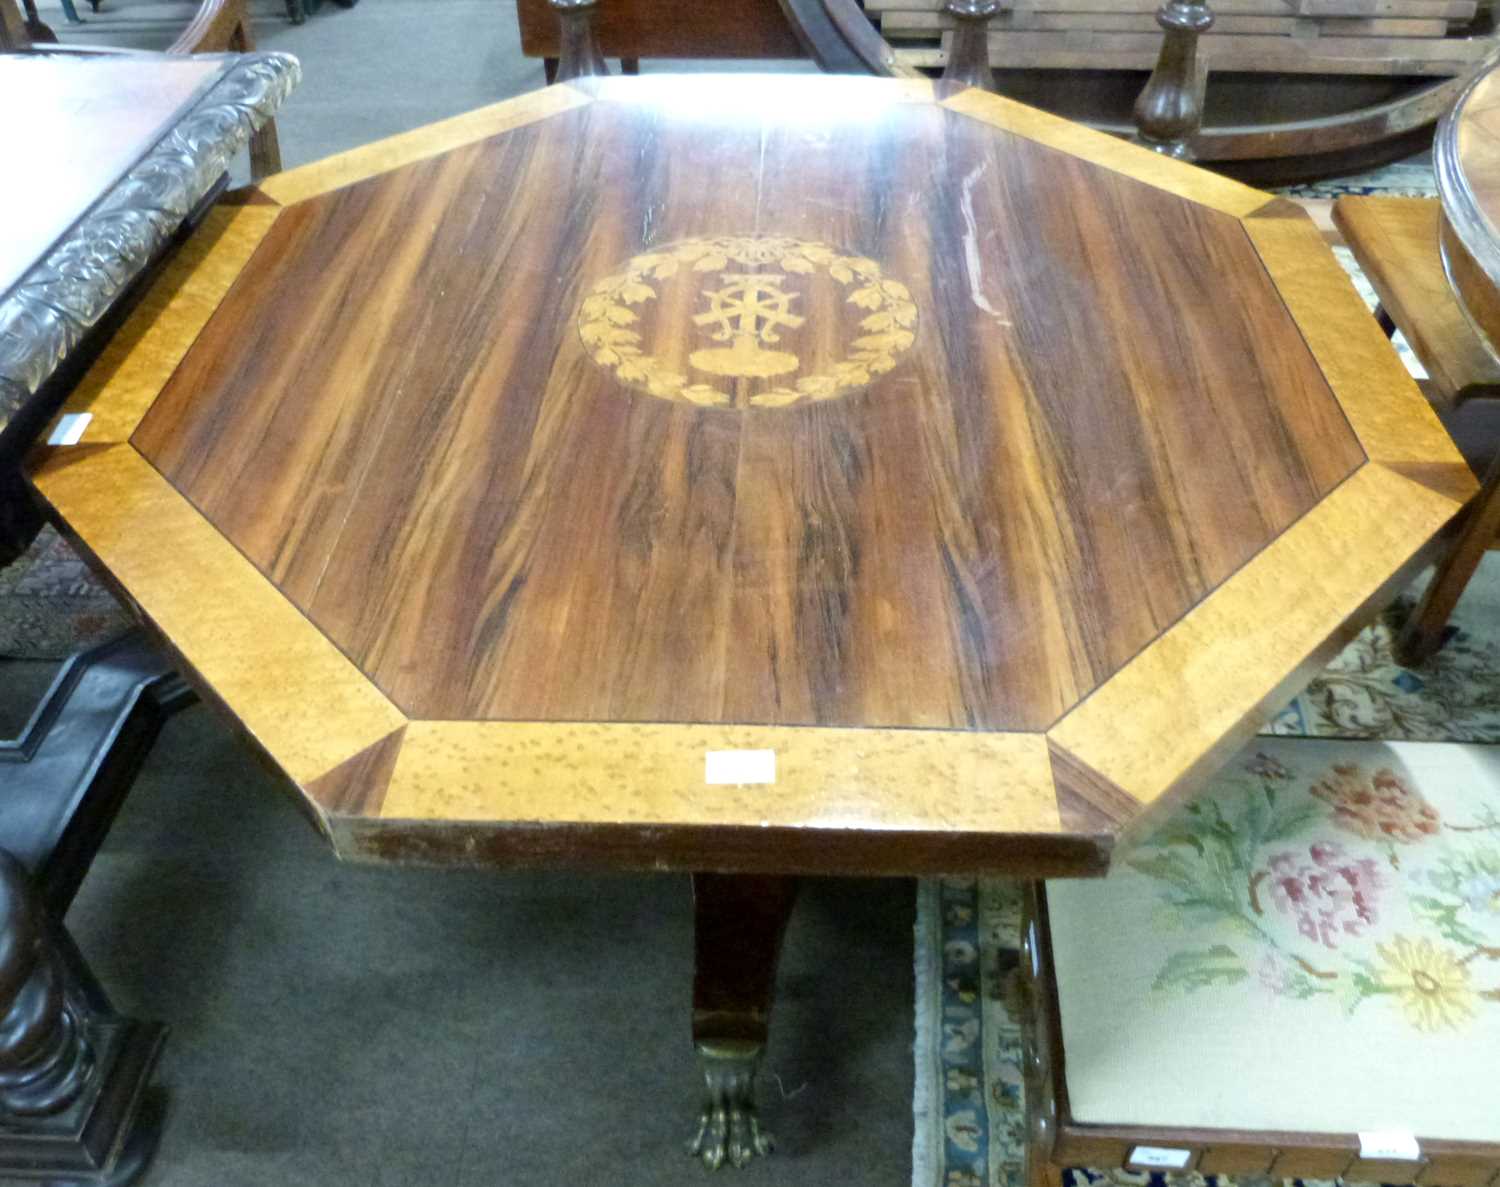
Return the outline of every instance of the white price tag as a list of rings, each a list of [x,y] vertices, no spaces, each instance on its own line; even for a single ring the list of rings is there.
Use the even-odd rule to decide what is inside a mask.
[[[705,757],[705,783],[713,785],[773,784],[776,780],[775,750],[761,750],[731,750],[707,751]]]
[[[1360,1145],[1360,1155],[1361,1159],[1378,1160],[1420,1161],[1421,1156],[1419,1144],[1414,1134],[1406,1131],[1387,1130],[1383,1131],[1362,1131],[1358,1134]]]
[[[1128,1162],[1131,1165],[1170,1169],[1184,1169],[1191,1161],[1191,1150],[1144,1146],[1137,1146],[1132,1149]]]
[[[92,418],[92,413],[62,414],[47,441],[47,444],[71,446],[78,443]]]

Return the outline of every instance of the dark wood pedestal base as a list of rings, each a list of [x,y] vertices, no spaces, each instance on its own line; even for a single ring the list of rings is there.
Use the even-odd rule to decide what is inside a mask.
[[[127,1184],[139,1176],[155,1149],[160,1127],[154,1116],[139,1124],[145,1091],[165,1036],[165,1027],[117,1017],[79,959],[71,942],[51,921],[40,892],[19,859],[0,850],[0,1179],[19,1179],[47,1184]]]
[[[761,1129],[755,1101],[755,1076],[765,1046],[781,944],[797,892],[796,878],[697,874],[693,880],[695,908],[695,966],[692,1034],[705,1082],[705,1097],[696,1135],[688,1144],[688,1151],[713,1170],[727,1162],[738,1167],[772,1150],[772,1136]]]
[[[20,1180],[49,1187],[123,1187],[140,1177],[155,1150],[160,1132],[160,1110],[150,1107],[146,1091],[166,1033],[164,1026],[120,1017],[60,922],[166,717],[193,699],[184,684],[138,632],[73,657],[59,675],[18,738],[0,741],[0,782],[5,806],[0,821],[0,1182]]]

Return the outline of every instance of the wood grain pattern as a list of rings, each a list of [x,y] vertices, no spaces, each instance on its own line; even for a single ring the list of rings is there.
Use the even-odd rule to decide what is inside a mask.
[[[816,116],[817,152],[804,125],[716,110],[683,120],[647,86],[642,103],[598,103],[286,209],[134,437],[139,449],[400,705],[417,717],[1043,729],[1361,464],[1361,451],[1238,225],[1225,215],[943,110],[867,79],[860,96],[899,95],[875,119]],[[739,274],[770,275],[800,311],[756,357],[792,359],[801,378],[727,379],[693,363],[714,340],[714,295]],[[670,248],[719,232],[825,247],[833,256],[675,258]],[[613,304],[622,341],[588,344],[573,322],[592,292],[623,278],[642,292]],[[582,159],[594,171],[569,204],[543,198],[567,189]],[[643,251],[674,269],[664,278],[629,271]],[[692,406],[693,386],[716,398],[744,398],[740,409]],[[1167,325],[1184,308],[1173,334],[1141,336],[1135,319]],[[853,390],[817,388],[832,373],[852,374]],[[1233,283],[1237,302],[1207,301],[1216,285]],[[781,391],[801,404],[754,406]],[[685,389],[660,377],[692,374],[700,381]]]
[[[1040,736],[959,731],[804,729],[737,726],[667,726],[616,724],[413,722],[408,728],[379,810],[384,819],[454,822],[514,821],[563,825],[605,820],[624,825],[795,828],[835,834],[843,830],[909,830],[968,833],[1041,833],[1058,831],[1058,818],[1045,742]],[[708,751],[765,749],[776,752],[774,785],[705,785],[705,755]]]
[[[1369,458],[1462,502],[1477,489],[1474,476],[1404,366],[1389,366],[1397,354],[1340,266],[1322,246],[1316,227],[1298,210],[1285,217],[1252,218],[1245,223],[1245,228],[1307,343],[1317,355],[1324,374]]]
[[[226,295],[214,245],[182,280],[202,329],[162,297],[161,358],[187,346],[170,377],[122,365],[99,376],[88,405],[112,435],[139,417],[143,383],[163,386],[126,446],[42,453],[37,485],[220,699],[297,781],[341,852],[379,860],[508,863],[574,861],[747,872],[1000,870],[1096,874],[1139,806],[1185,788],[1279,696],[1291,694],[1313,654],[1382,595],[1466,495],[1451,449],[1368,317],[1330,335],[1304,323],[1316,306],[1336,328],[1353,315],[1317,231],[1266,196],[1011,104],[914,80],[795,78],[769,95],[758,79],[589,79],[555,110],[530,99],[293,174]],[[706,749],[775,749],[774,785],[706,786]],[[1421,483],[1367,462],[1362,440]]]
[[[1134,836],[1200,785],[1357,630],[1364,604],[1394,593],[1411,571],[1409,540],[1434,538],[1460,508],[1460,502],[1374,463],[1363,467],[1196,608],[1049,731],[1049,741],[1082,769],[1150,809],[1122,821]],[[1286,674],[1285,680],[1270,688],[1250,675],[1267,665]],[[1099,798],[1087,784],[1078,793],[1097,804]],[[1264,611],[1270,603],[1282,608],[1273,618]]]
[[[1495,343],[1500,342],[1500,288],[1480,260],[1457,233],[1455,221],[1445,214],[1440,221],[1439,241],[1441,261],[1462,310],[1468,317],[1471,332],[1485,347],[1493,357],[1497,357]]]
[[[1434,166],[1442,205],[1459,238],[1494,283],[1500,283],[1500,79],[1493,66],[1473,81],[1445,119],[1434,144]]]
[[[1441,406],[1451,406],[1459,394],[1472,387],[1500,387],[1500,365],[1473,331],[1446,278],[1437,249],[1441,208],[1435,199],[1344,196],[1335,201],[1332,216],[1387,312],[1401,330],[1432,380],[1427,395]]]
[[[80,441],[86,445],[127,441],[274,221],[278,207],[224,201],[208,213],[194,234],[181,246],[70,395],[59,414],[91,414]],[[239,199],[249,199],[254,191],[240,191]]]
[[[587,97],[565,84],[529,93],[336,155],[274,175],[262,181],[261,190],[279,203],[290,204],[505,132],[588,103]]]
[[[68,525],[94,554],[108,558],[109,569],[188,663],[202,672],[250,734],[295,782],[304,786],[404,723],[404,717],[318,632],[129,446],[79,446],[42,450],[32,479],[46,498],[68,507]]]
[[[1110,170],[1236,217],[1249,216],[1270,199],[1261,191],[1084,126],[992,94],[970,89],[943,101],[942,106],[1011,133],[1088,160],[1097,169]],[[1154,40],[1147,63],[1154,62],[1158,38]]]

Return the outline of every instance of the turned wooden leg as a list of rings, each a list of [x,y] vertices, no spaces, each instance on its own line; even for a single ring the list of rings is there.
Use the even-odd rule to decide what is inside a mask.
[[[23,1118],[42,1117],[62,1111],[82,1094],[93,1068],[93,1057],[76,1009],[66,996],[62,964],[50,938],[48,921],[22,864],[8,853],[0,852],[0,1115]]]
[[[1406,666],[1415,666],[1425,661],[1441,647],[1448,620],[1489,545],[1500,531],[1500,454],[1491,462],[1480,491],[1465,513],[1457,534],[1440,562],[1420,602],[1402,630],[1395,647],[1397,661]]]
[[[142,1115],[142,1094],[160,1047],[163,1030],[101,1013],[103,993],[77,984],[64,948],[24,865],[11,854],[0,849],[0,1181],[20,1178],[49,1187],[122,1187],[135,1181],[146,1167],[159,1135],[158,1118]]]
[[[798,888],[795,878],[697,874],[693,880],[695,911],[695,961],[692,1037],[705,1081],[705,1098],[696,1135],[688,1144],[688,1151],[714,1170],[726,1161],[737,1167],[771,1151],[772,1137],[760,1129],[755,1100],[755,1075],[766,1043],[779,951]]]
[[[560,49],[557,68],[549,75],[548,82],[565,82],[575,78],[607,76],[609,72],[595,37],[594,22],[598,0],[548,0],[559,21]]]
[[[1213,15],[1206,0],[1163,0],[1155,19],[1165,34],[1157,62],[1133,109],[1140,143],[1166,155],[1184,159],[1190,155],[1191,143],[1199,130],[1203,115],[1203,91],[1205,80],[1197,54],[1199,37],[1213,25]]]
[[[1020,950],[1022,1067],[1024,1103],[1026,1111],[1025,1187],[1061,1187],[1061,1171],[1053,1162],[1057,1120],[1056,1037],[1059,1033],[1056,1011],[1056,995],[1047,936],[1044,883],[1030,883],[1025,891]]]
[[[1001,8],[1000,0],[947,0],[942,12],[955,19],[948,62],[943,72],[943,80],[992,92],[998,91],[989,56],[988,30],[990,20]]]
[[[52,44],[58,41],[54,31],[41,20],[34,0],[23,0],[24,16],[24,26],[27,34],[33,43]]]

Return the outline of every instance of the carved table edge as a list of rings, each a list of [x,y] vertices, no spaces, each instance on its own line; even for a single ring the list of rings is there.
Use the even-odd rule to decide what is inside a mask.
[[[128,285],[149,263],[254,133],[271,117],[301,79],[301,64],[289,53],[270,52],[221,56],[233,62],[197,99],[193,107],[0,298],[0,424],[13,415],[33,396]]]

